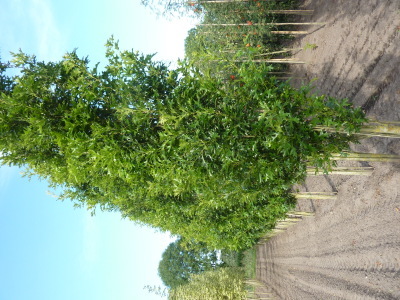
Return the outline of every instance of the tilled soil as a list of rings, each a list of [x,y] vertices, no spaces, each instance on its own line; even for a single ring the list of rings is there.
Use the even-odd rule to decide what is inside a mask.
[[[400,163],[354,162],[339,162],[344,166],[374,166],[372,176],[354,176],[334,175],[310,176],[305,183],[296,187],[301,191],[313,191],[338,192],[336,200],[299,200],[297,210],[315,212],[315,216],[309,217],[257,248],[257,278],[265,284],[265,290],[272,291],[277,299],[400,299]],[[313,44],[318,48],[299,51],[294,57],[308,64],[293,66],[294,86],[314,79],[315,93],[350,99],[357,106],[361,106],[371,118],[387,121],[400,121],[400,0],[305,0],[303,8],[314,9],[314,15],[301,17],[305,21],[326,22],[325,26],[308,26],[309,34],[294,41],[293,49]],[[373,153],[400,154],[400,139],[370,138],[361,140],[361,144],[351,146],[353,151]]]

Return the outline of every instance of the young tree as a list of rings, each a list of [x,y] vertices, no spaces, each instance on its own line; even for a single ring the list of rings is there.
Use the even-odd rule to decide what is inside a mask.
[[[247,299],[247,292],[245,288],[244,276],[240,269],[232,268],[221,268],[221,269],[204,272],[205,273],[191,275],[191,277],[188,284],[179,286],[169,291],[169,295],[168,299],[173,300],[219,300],[232,299],[243,300]]]
[[[143,55],[130,51],[119,51],[116,42],[109,40],[106,55],[108,62],[103,71],[89,67],[87,59],[79,59],[74,52],[67,55],[59,62],[44,63],[22,53],[15,55],[14,62],[22,73],[3,89],[0,99],[0,147],[2,163],[26,166],[30,172],[45,178],[53,185],[65,188],[62,198],[69,198],[82,205],[120,211],[126,217],[193,240],[207,243],[208,247],[216,249],[236,249],[249,247],[294,205],[295,199],[288,191],[292,185],[305,177],[307,163],[328,169],[332,165],[331,153],[339,153],[356,139],[352,133],[357,132],[365,119],[362,111],[351,107],[347,101],[310,95],[308,88],[297,90],[284,83],[278,84],[267,75],[268,67],[245,62],[238,70],[237,77],[227,82],[202,73],[184,63],[176,70],[169,70],[165,65],[152,61],[152,55]],[[340,128],[340,133],[326,130],[315,130],[315,126]]]

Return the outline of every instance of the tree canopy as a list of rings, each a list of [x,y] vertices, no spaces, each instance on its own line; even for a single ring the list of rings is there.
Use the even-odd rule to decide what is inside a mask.
[[[182,240],[178,239],[170,244],[162,254],[162,258],[159,264],[158,271],[159,275],[166,287],[174,288],[180,285],[188,283],[189,278],[193,274],[197,274],[214,269],[223,264],[218,259],[216,250],[210,251],[203,243],[198,243],[195,245],[186,246],[182,245]]]
[[[204,242],[212,249],[236,249],[249,247],[294,205],[294,197],[288,192],[291,186],[305,177],[307,163],[328,169],[331,164],[330,155],[346,148],[365,119],[361,109],[352,108],[348,102],[323,96],[312,96],[308,87],[297,90],[268,76],[268,67],[251,63],[242,64],[235,77],[227,81],[200,72],[189,64],[183,63],[175,71],[158,62],[154,62],[151,55],[142,55],[133,51],[120,51],[116,42],[112,39],[107,42],[106,57],[108,62],[104,69],[90,68],[88,58],[80,58],[73,52],[66,55],[58,62],[41,62],[21,52],[14,55],[14,63],[22,73],[12,78],[2,77],[0,105],[0,147],[2,163],[28,167],[28,171],[48,180],[52,186],[61,186],[64,192],[61,198],[70,198],[78,205],[119,211],[126,217],[199,242]],[[345,133],[317,130],[316,126],[336,128]]]

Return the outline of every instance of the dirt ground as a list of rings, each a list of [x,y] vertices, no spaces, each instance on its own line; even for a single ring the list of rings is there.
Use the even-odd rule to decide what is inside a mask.
[[[272,291],[277,299],[363,299],[400,299],[400,163],[350,162],[361,166],[374,166],[372,176],[354,176],[334,175],[310,176],[303,185],[299,185],[300,191],[315,191],[338,192],[337,200],[299,200],[297,210],[315,212],[315,216],[304,218],[301,222],[257,248],[257,277],[267,287],[259,290]],[[347,97],[357,106],[361,106],[369,116],[386,121],[400,121],[400,0],[305,0],[303,8],[314,9],[314,15],[301,17],[304,21],[327,22],[321,26],[308,26],[309,34],[296,39],[293,48],[302,47],[308,44],[315,44],[318,48],[298,51],[294,56],[307,64],[293,66],[294,77],[305,78],[294,80],[293,85],[299,85],[301,80],[308,82],[314,78],[315,92],[336,97]],[[350,146],[355,151],[373,153],[400,154],[400,139],[370,138],[361,140],[361,144]],[[347,166],[349,162],[342,162]]]

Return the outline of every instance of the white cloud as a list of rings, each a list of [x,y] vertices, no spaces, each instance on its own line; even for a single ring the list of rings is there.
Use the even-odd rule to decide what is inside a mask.
[[[24,52],[31,55],[36,55],[39,61],[58,61],[67,51],[67,44],[68,38],[61,31],[57,23],[55,11],[50,4],[51,1],[54,5],[54,0],[8,0],[6,1],[0,1],[0,37],[1,41],[0,46],[0,57],[2,61],[8,61],[12,60],[11,52],[16,52],[20,49]],[[9,75],[15,75],[20,74],[16,68],[8,70]]]
[[[32,20],[36,39],[37,47],[37,56],[42,59],[49,60],[55,60],[60,58],[60,56],[64,54],[65,42],[60,31],[57,26],[55,18],[50,5],[47,0],[31,0],[29,7],[29,14]]]
[[[10,59],[9,52],[16,52],[20,49],[27,53],[36,55],[41,60],[52,60],[59,59],[65,52],[67,39],[62,34],[58,26],[54,11],[50,3],[52,0],[9,0],[1,2],[0,17],[0,31],[1,43],[0,47],[2,59],[6,60]]]

